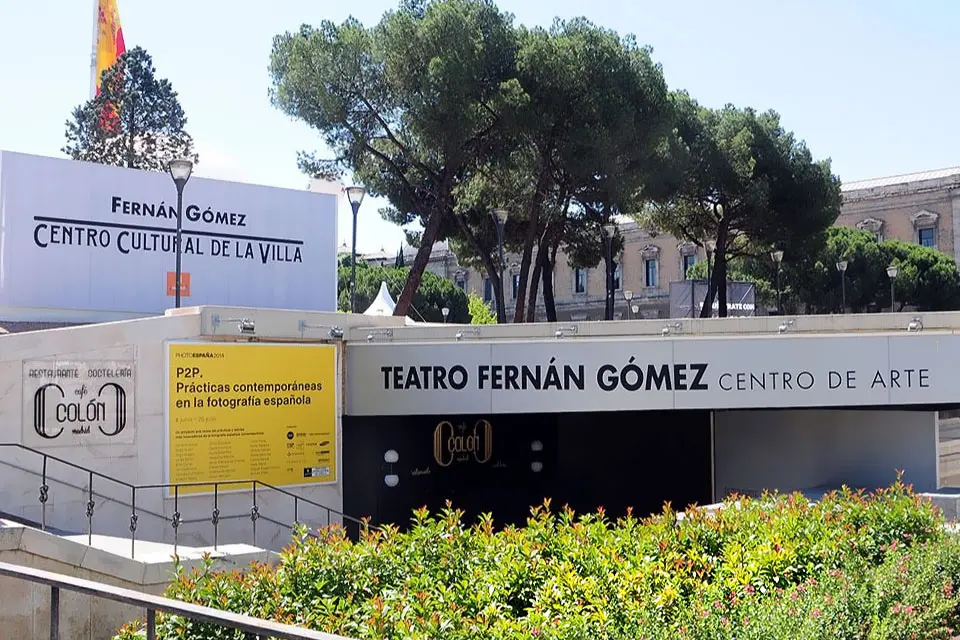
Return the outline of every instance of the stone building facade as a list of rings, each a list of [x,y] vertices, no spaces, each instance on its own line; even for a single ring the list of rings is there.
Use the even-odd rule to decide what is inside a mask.
[[[848,183],[843,186],[843,206],[837,225],[856,227],[876,234],[879,239],[897,239],[933,247],[952,256],[960,262],[960,168],[952,168]],[[684,280],[688,268],[707,258],[703,248],[641,227],[631,219],[618,222],[624,241],[623,252],[617,257],[615,318],[669,318],[669,283]],[[554,289],[558,319],[574,321],[602,320],[604,316],[605,272],[603,263],[594,268],[578,269],[571,266],[562,251],[558,255],[554,278]],[[492,301],[493,291],[484,273],[460,267],[456,257],[445,243],[437,243],[432,253],[428,270],[453,281],[466,290]],[[506,298],[508,317],[512,317],[520,257],[507,255]],[[364,257],[372,263],[389,265],[395,263],[395,253],[381,252]],[[416,250],[408,246],[404,251],[406,264],[411,264]],[[545,316],[541,292],[538,302],[537,319],[542,320]]]
[[[956,240],[960,234],[960,167],[856,182],[844,186],[843,210],[836,224],[860,228],[874,234],[880,239],[896,239],[935,248],[960,261],[960,244]]]

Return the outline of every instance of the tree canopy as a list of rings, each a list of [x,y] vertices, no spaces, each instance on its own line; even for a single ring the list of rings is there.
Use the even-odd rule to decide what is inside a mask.
[[[510,17],[488,0],[404,0],[398,9],[386,13],[377,25],[368,29],[352,18],[339,25],[324,20],[319,27],[303,26],[298,32],[279,35],[274,40],[270,68],[273,81],[271,96],[275,106],[319,131],[334,155],[326,160],[311,154],[301,154],[300,166],[310,174],[339,175],[347,169],[374,194],[387,198],[392,206],[389,217],[402,225],[418,220],[424,226],[419,248],[397,303],[396,314],[405,316],[420,284],[434,242],[444,236],[444,225],[451,224],[455,188],[498,144],[503,122],[511,120],[522,95],[514,73],[518,39]]]
[[[701,246],[709,239],[716,243],[708,300],[718,295],[720,317],[726,316],[726,289],[728,260],[738,257],[760,259],[772,250],[782,250],[787,257],[800,255],[822,244],[822,234],[836,219],[841,209],[840,180],[831,173],[829,160],[815,161],[806,146],[782,127],[778,113],[771,111],[759,113],[750,108],[740,109],[729,105],[719,110],[704,108],[683,92],[674,94],[677,134],[671,145],[662,178],[650,193],[652,200],[644,211],[644,223]],[[709,304],[705,303],[701,315],[709,315]]]
[[[556,320],[552,287],[554,268],[561,247],[575,266],[595,267],[604,257],[603,227],[617,216],[639,213],[643,223],[702,246],[709,239],[718,244],[711,289],[719,295],[720,314],[725,316],[728,261],[768,255],[773,247],[798,256],[819,246],[840,208],[839,180],[831,173],[829,160],[816,161],[804,143],[784,128],[776,112],[732,107],[706,109],[683,92],[671,92],[649,48],[582,18],[556,21],[548,28],[518,26],[490,0],[404,0],[371,28],[352,18],[338,25],[329,21],[276,36],[271,56],[272,100],[279,109],[317,130],[333,155],[299,154],[300,168],[313,175],[339,176],[347,172],[391,205],[380,213],[399,226],[419,222],[422,229],[409,237],[418,249],[395,312],[406,314],[437,240],[448,240],[462,263],[483,271],[492,284],[499,318],[507,319],[500,273],[508,269],[520,276],[513,322],[532,321],[541,285],[548,320]],[[494,209],[509,211],[503,243],[517,265],[501,264]],[[605,260],[608,283],[613,275],[613,259]],[[615,237],[612,254],[618,254],[623,240]]]
[[[894,283],[897,311],[909,305],[920,310],[937,311],[960,309],[960,277],[954,259],[934,249],[896,240],[879,241],[869,232],[835,226],[827,231],[825,241],[817,251],[796,256],[794,260],[784,262],[785,275],[798,300],[802,302],[808,312],[829,313],[840,310],[842,297],[841,274],[836,264],[846,260],[845,287],[847,308],[855,312],[890,308],[890,283],[886,267],[896,264],[898,272]]]
[[[830,227],[823,235],[823,241],[809,251],[783,258],[781,283],[785,310],[792,313],[800,312],[828,314],[840,312],[845,296],[847,310],[855,313],[890,308],[890,281],[886,269],[895,264],[898,270],[894,285],[897,310],[903,310],[907,306],[929,311],[960,310],[960,274],[953,259],[934,249],[896,240],[878,241],[873,234],[848,227]],[[753,282],[756,286],[758,301],[768,305],[775,301],[775,267],[767,256],[736,257],[729,261],[728,279]],[[697,263],[688,275],[701,278],[706,277],[706,263]],[[837,264],[845,262],[846,270],[842,275]]]
[[[185,131],[187,119],[169,80],[157,78],[151,56],[142,47],[135,47],[119,57],[114,65],[103,72],[100,94],[75,109],[66,124],[66,144],[62,151],[72,159],[124,167],[166,172],[170,160],[182,158],[198,161],[191,136]]]

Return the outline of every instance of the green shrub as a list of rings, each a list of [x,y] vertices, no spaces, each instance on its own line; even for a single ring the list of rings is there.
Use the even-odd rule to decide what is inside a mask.
[[[358,542],[349,541],[341,530],[299,531],[276,569],[253,565],[247,572],[216,573],[210,563],[189,573],[180,571],[167,593],[171,597],[361,639],[530,640],[656,639],[903,638],[947,638],[960,613],[954,585],[960,584],[960,543],[944,532],[940,512],[900,483],[870,495],[848,490],[832,493],[813,505],[800,495],[766,495],[754,500],[731,497],[718,512],[692,508],[681,518],[667,506],[661,514],[643,520],[631,516],[612,522],[601,512],[578,516],[568,510],[552,511],[548,502],[532,511],[526,527],[496,530],[489,516],[467,526],[451,507],[436,515],[418,510],[407,533],[391,527],[371,531]],[[200,640],[244,637],[164,615],[158,622],[158,638]],[[117,640],[132,640],[140,627],[133,623],[119,633]]]

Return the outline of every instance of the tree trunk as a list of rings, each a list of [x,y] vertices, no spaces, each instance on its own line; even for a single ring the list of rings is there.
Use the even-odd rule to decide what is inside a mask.
[[[715,286],[717,290],[718,308],[718,317],[727,317],[728,313],[727,304],[727,257],[726,246],[728,239],[728,229],[726,220],[723,220],[718,227],[717,242],[717,249],[715,255]]]
[[[547,162],[543,161],[533,196],[530,202],[528,210],[528,228],[524,243],[519,275],[519,284],[514,319],[515,323],[524,322],[525,300],[527,289],[527,281],[529,274],[534,244],[539,236],[539,227],[541,212],[545,196],[545,190],[551,178]]]
[[[612,241],[605,238],[604,241],[605,245],[604,249],[605,253],[604,257],[605,267],[605,320],[610,321],[614,319],[614,297],[613,293],[614,285],[614,264],[612,250]]]
[[[714,261],[707,275],[708,285],[707,293],[701,307],[699,318],[709,318],[712,314],[712,304],[716,288],[714,284],[716,269],[716,262]]]
[[[136,101],[131,101],[130,108],[130,112],[128,130],[126,168],[135,168],[135,140],[136,136],[135,119],[136,116],[134,102]],[[115,121],[119,122],[119,117],[117,117]]]
[[[480,258],[483,264],[494,291],[494,302],[496,306],[496,311],[498,323],[505,323],[505,311],[503,293],[503,288],[500,284],[499,272],[496,263],[493,262],[492,251],[486,249],[481,246],[475,235],[464,221],[463,217],[453,214],[462,233],[473,250]]]
[[[543,270],[543,264],[546,258],[545,239],[547,234],[543,234],[538,244],[536,258],[532,275],[530,279],[530,288],[527,305],[526,321],[531,323],[536,321],[536,305],[540,282]]]
[[[421,239],[421,243],[411,267],[407,280],[395,306],[394,315],[403,317],[407,315],[414,296],[420,285],[424,271],[428,265],[433,246],[438,236],[443,217],[446,213],[446,207],[438,206],[430,216]]]
[[[541,279],[543,287],[543,296],[545,307],[546,322],[557,322],[557,315],[553,284],[553,277],[556,260],[557,246],[552,246],[548,248],[549,254],[546,258],[543,264],[541,274]]]

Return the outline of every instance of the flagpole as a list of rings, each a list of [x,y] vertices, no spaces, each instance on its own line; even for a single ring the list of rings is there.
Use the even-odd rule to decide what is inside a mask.
[[[91,80],[90,89],[90,99],[96,97],[97,71],[97,58],[99,34],[99,6],[100,0],[93,0],[93,26],[90,76]]]

